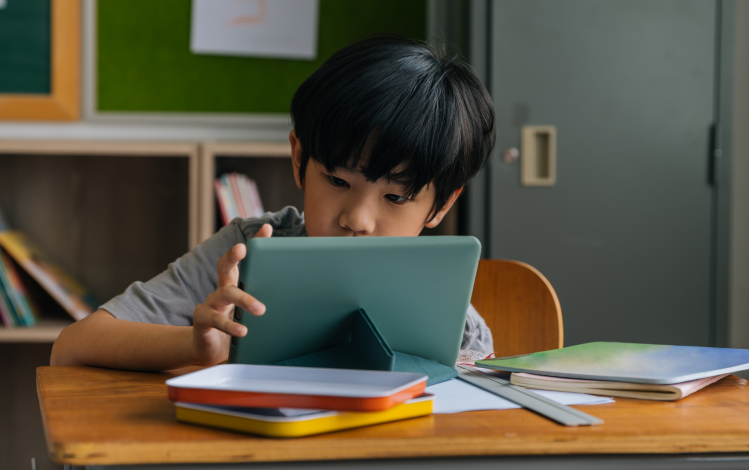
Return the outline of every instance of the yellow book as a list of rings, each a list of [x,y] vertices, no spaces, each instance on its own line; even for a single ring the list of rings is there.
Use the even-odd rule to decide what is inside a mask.
[[[193,404],[180,402],[176,403],[176,416],[178,421],[272,437],[287,438],[300,437],[378,424],[429,415],[432,413],[434,395],[424,394],[385,411],[365,412],[346,412],[313,410],[248,408]]]

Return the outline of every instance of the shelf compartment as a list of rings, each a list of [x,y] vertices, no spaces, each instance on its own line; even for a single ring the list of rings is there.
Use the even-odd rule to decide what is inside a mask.
[[[295,206],[301,213],[303,209],[303,191],[296,187],[292,168],[290,147],[289,143],[238,143],[206,143],[201,146],[200,159],[200,217],[199,240],[203,241],[215,233],[222,225],[218,211],[218,207],[214,191],[214,180],[223,174],[235,171],[245,174],[256,182],[265,211],[275,212],[288,205]]]
[[[0,204],[13,227],[23,231],[69,273],[83,284],[102,303],[123,291],[128,285],[137,280],[145,281],[164,270],[168,264],[197,244],[198,198],[198,145],[193,143],[38,141],[0,141]]]

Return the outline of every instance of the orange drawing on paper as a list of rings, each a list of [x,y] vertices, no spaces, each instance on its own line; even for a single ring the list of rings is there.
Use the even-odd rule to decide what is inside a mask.
[[[243,2],[251,1],[252,2],[256,2],[258,5],[258,10],[256,14],[248,15],[244,15],[235,17],[231,20],[230,24],[234,26],[259,24],[265,21],[267,14],[267,0],[237,0]]]

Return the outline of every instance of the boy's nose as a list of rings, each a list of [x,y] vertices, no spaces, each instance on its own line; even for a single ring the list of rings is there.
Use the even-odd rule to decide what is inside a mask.
[[[371,211],[363,204],[354,204],[342,212],[339,218],[339,222],[340,226],[353,231],[355,235],[369,235],[373,233],[375,226],[375,219]]]

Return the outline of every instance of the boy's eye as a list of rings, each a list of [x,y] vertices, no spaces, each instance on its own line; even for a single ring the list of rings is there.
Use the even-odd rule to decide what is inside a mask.
[[[334,186],[341,187],[348,185],[348,183],[344,180],[331,175],[329,175],[329,179],[330,181]]]
[[[385,198],[392,202],[397,203],[403,203],[409,200],[407,198],[403,196],[392,194],[388,194],[384,196],[386,197]]]

